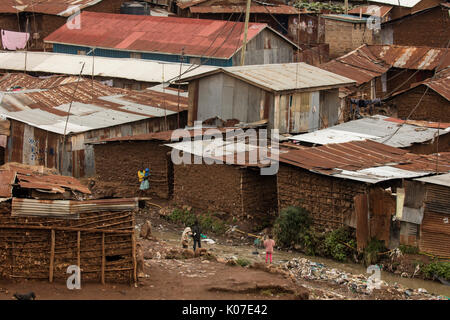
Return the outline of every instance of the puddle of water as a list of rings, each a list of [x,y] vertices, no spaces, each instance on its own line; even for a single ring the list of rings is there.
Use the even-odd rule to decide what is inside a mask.
[[[287,252],[274,249],[273,260],[273,264],[281,264],[293,258],[304,258],[324,264],[329,267],[339,269],[352,274],[363,274],[367,276],[366,272],[366,268],[362,265],[354,263],[341,263],[327,258],[304,255],[298,252]],[[407,288],[415,289],[422,288],[426,289],[428,292],[449,297],[450,297],[450,287],[442,284],[436,281],[432,281],[419,279],[403,278],[398,275],[383,271],[381,271],[381,280],[385,281],[390,284],[398,283]],[[264,249],[256,249],[260,254],[252,254],[255,250],[254,246],[243,245],[234,246],[217,243],[212,245],[202,242],[202,246],[210,250],[220,257],[229,257],[234,256],[247,259],[251,261],[265,262],[265,253]],[[156,230],[152,233],[159,239],[167,241],[170,245],[179,246],[182,231],[178,234],[174,232]]]

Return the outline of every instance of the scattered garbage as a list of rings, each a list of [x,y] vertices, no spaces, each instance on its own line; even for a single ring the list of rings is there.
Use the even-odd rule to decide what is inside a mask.
[[[347,287],[350,292],[358,294],[363,294],[368,295],[372,294],[374,289],[385,289],[390,292],[396,291],[401,294],[404,294],[406,298],[438,300],[444,300],[447,298],[429,293],[425,289],[421,288],[417,289],[405,288],[398,284],[390,285],[386,282],[382,280],[374,281],[371,275],[366,276],[362,274],[356,275],[334,268],[330,268],[323,264],[311,261],[305,258],[294,258],[281,265],[282,269],[289,271],[291,275],[298,279],[325,281]]]

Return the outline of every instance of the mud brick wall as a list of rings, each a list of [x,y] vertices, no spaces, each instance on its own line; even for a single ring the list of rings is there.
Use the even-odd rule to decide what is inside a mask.
[[[33,217],[11,217],[11,204],[3,201],[0,205],[0,278],[11,279],[49,279],[51,244],[51,230],[35,229],[27,229],[26,226],[49,228],[81,228],[88,229],[131,230],[128,234],[105,233],[105,282],[113,282],[128,283],[132,280],[134,267],[133,262],[134,249],[132,239],[134,235],[134,220],[132,212],[125,212],[81,213],[79,219],[72,219]],[[82,282],[99,282],[101,278],[102,252],[102,232],[80,231],[80,256],[81,278]],[[65,282],[69,276],[66,272],[68,265],[77,265],[78,253],[77,246],[78,240],[77,231],[55,230],[55,243],[53,277],[55,282]],[[22,228],[11,228],[11,226],[19,226]]]
[[[353,197],[358,194],[368,193],[368,187],[363,183],[347,180],[334,178],[324,175],[316,174],[300,168],[286,165],[281,165],[278,174],[278,189],[279,211],[289,206],[293,206],[302,207],[309,211],[313,220],[313,226],[316,231],[323,232],[334,230],[339,228],[345,225],[345,221],[350,218],[354,210]]]
[[[18,23],[17,16],[12,14],[0,14],[0,29],[8,30],[13,31],[18,31],[19,26]],[[3,50],[4,50],[3,45],[2,43],[1,48]],[[1,42],[1,36],[0,38],[0,44]]]
[[[431,89],[428,89],[420,104],[411,116],[410,119],[415,120],[421,120],[439,122],[450,122],[450,102]],[[396,109],[398,118],[405,119],[417,104],[426,90],[426,86],[419,86],[403,94],[397,96],[392,99],[391,102]]]
[[[242,186],[243,208],[246,218],[253,221],[257,226],[263,224],[276,218],[278,209],[277,206],[277,180],[276,175],[260,175],[260,169],[242,169]]]
[[[95,167],[97,176],[96,185],[97,192],[105,192],[105,196],[122,197],[135,197],[139,195],[139,190],[140,184],[138,178],[137,172],[147,167],[150,169],[150,189],[145,191],[144,197],[153,194],[163,198],[169,198],[172,192],[172,181],[173,171],[170,158],[167,154],[171,150],[169,147],[163,146],[161,141],[132,141],[134,142],[110,143],[94,146],[95,160]]]
[[[351,23],[329,19],[325,19],[325,43],[329,43],[329,55],[332,59],[343,55],[355,49],[365,43],[368,44],[377,44],[378,38],[373,36],[372,30],[368,29],[365,23]]]
[[[222,164],[205,165],[207,164],[182,164],[180,165],[174,165],[174,200],[177,205],[188,205],[204,213],[224,212],[233,216],[242,218],[243,214],[243,208],[240,188],[241,184],[241,172],[237,167],[230,165]]]
[[[437,7],[427,12],[418,14],[410,18],[402,19],[397,22],[387,25],[386,27],[391,26],[393,30],[393,43],[397,45],[414,46],[446,47],[448,39],[450,38],[450,20],[448,10],[440,7]]]

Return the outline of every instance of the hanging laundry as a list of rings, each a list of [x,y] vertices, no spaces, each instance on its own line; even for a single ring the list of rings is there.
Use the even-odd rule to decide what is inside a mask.
[[[1,30],[1,37],[3,48],[9,50],[14,50],[23,49],[25,48],[30,37],[30,34],[28,33],[9,31],[5,30]]]

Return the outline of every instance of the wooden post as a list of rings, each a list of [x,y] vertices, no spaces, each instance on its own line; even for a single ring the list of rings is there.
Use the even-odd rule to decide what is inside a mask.
[[[55,246],[55,230],[52,229],[51,232],[51,244],[50,257],[49,276],[49,282],[52,283],[53,281],[54,262]]]
[[[137,269],[136,252],[136,246],[135,233],[134,233],[131,235],[132,239],[132,250],[133,268],[133,278],[135,285],[137,282]]]
[[[251,7],[251,0],[247,0],[246,13],[244,29],[244,36],[242,49],[241,54],[241,66],[243,66],[245,62],[245,55],[247,40],[248,26],[250,13]]]
[[[348,14],[348,0],[345,0],[344,4],[345,6],[345,14]]]
[[[102,233],[102,256],[101,273],[101,282],[104,286],[105,282],[105,233]]]
[[[80,269],[81,271],[81,231],[78,231],[77,234],[77,265]]]

